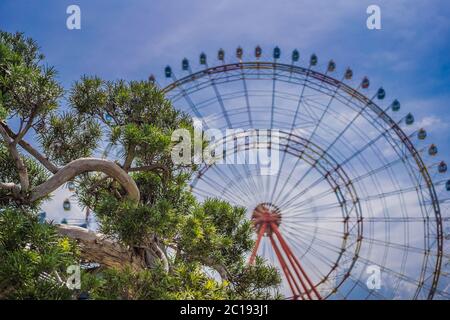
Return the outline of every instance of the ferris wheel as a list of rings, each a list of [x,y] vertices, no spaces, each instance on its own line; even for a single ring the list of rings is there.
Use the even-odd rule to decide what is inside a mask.
[[[266,56],[258,45],[248,56],[240,46],[229,59],[223,49],[218,50],[214,65],[210,65],[205,53],[200,54],[198,62],[192,63],[185,57],[177,74],[169,65],[164,70],[164,79],[157,82],[176,108],[200,119],[204,130],[215,128],[223,132],[222,141],[234,146],[222,153],[223,162],[204,163],[190,185],[198,199],[219,198],[246,208],[254,227],[255,247],[248,259],[251,265],[258,255],[278,268],[283,278],[282,293],[289,299],[450,299],[449,262],[448,196],[450,189],[446,163],[439,158],[438,147],[428,141],[426,128],[422,128],[411,113],[404,113],[398,100],[392,99],[382,87],[373,89],[367,77],[356,77],[350,67],[339,70],[333,59],[322,64],[314,53],[304,59],[296,49],[283,62],[278,46]],[[260,151],[267,151],[269,161],[246,161]],[[235,129],[231,134],[225,129]],[[272,165],[274,170],[265,170]]]

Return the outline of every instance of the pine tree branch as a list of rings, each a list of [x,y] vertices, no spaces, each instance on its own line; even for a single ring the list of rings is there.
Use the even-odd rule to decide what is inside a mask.
[[[142,270],[146,268],[146,263],[145,256],[135,251],[131,248],[125,246],[109,238],[102,234],[91,231],[80,227],[61,224],[55,226],[60,234],[78,242],[82,258],[86,260],[99,263],[102,267],[122,269],[130,265],[135,270]]]
[[[93,158],[81,158],[71,162],[65,166],[59,169],[57,173],[53,175],[50,179],[33,189],[30,200],[35,201],[44,197],[52,192],[65,183],[72,180],[78,175],[89,172],[102,172],[111,177],[117,180],[128,193],[128,198],[135,201],[140,201],[140,192],[134,180],[120,166],[113,162],[108,160]]]
[[[21,188],[19,187],[21,186],[14,183],[10,183],[0,182],[0,189],[8,190],[13,192],[13,194],[17,194],[20,193]]]
[[[33,125],[33,123],[37,113],[38,107],[35,106],[24,128],[23,127],[23,123],[22,121],[21,126],[18,134],[13,138],[14,140],[15,145],[16,144],[23,139],[23,138]]]
[[[170,174],[169,169],[165,166],[161,164],[155,164],[153,165],[143,166],[130,168],[129,167],[128,172],[143,172],[159,170],[163,171],[164,176],[166,179],[168,178]]]
[[[136,146],[133,145],[129,146],[127,151],[126,158],[124,162],[123,166],[122,166],[125,171],[128,171],[131,166],[133,161],[135,157],[135,147]]]
[[[164,269],[167,273],[169,270],[169,263],[165,254],[162,250],[155,242],[150,242],[149,246],[137,247],[129,247],[122,244],[117,241],[99,233],[81,227],[62,224],[56,226],[59,234],[77,241],[83,259],[90,261],[99,263],[103,267],[121,269],[131,266],[134,270],[138,271],[154,267],[157,260],[161,262]]]
[[[18,141],[18,144],[26,151],[38,161],[48,170],[52,173],[54,174],[58,171],[58,167],[53,164],[49,159],[42,155],[39,151],[32,147],[29,143],[22,139]],[[6,131],[9,136],[14,139],[16,136],[14,132],[3,122],[0,122],[0,126],[2,126]]]
[[[0,134],[5,142],[5,143],[8,148],[10,154],[15,163],[18,173],[21,187],[21,191],[27,192],[30,186],[29,180],[28,171],[24,163],[24,162],[19,153],[13,139],[9,136],[7,132],[1,124],[0,126]]]

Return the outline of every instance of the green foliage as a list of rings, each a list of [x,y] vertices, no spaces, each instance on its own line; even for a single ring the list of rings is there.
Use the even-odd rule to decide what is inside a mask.
[[[119,148],[123,157],[131,154],[135,160],[136,164],[143,165],[150,165],[157,162],[171,167],[170,151],[171,137],[173,130],[182,127],[189,127],[191,122],[186,115],[174,109],[161,91],[150,81],[134,81],[126,82],[122,80],[114,81],[104,81],[96,77],[89,77],[85,76],[72,87],[69,99],[71,107],[81,116],[88,116],[102,124],[104,130],[108,136],[108,143]]]
[[[73,292],[57,280],[58,276],[65,280],[67,266],[77,263],[77,254],[75,245],[67,239],[58,236],[52,225],[39,223],[37,217],[30,211],[23,211],[16,209],[2,209],[0,215],[0,298],[25,299],[67,299],[72,297]]]
[[[12,183],[19,185],[19,176],[13,160],[4,144],[0,142],[0,181]],[[25,165],[29,173],[30,185],[34,187],[44,182],[48,179],[48,174],[46,170],[34,160],[27,157],[23,157]],[[0,188],[0,209],[3,207],[16,207],[24,205],[23,203],[18,203],[11,201],[11,192]],[[41,204],[41,200],[27,205],[28,207],[37,208]]]
[[[57,107],[57,102],[63,93],[63,89],[55,80],[56,72],[53,68],[44,66],[39,63],[43,57],[39,52],[37,44],[33,40],[25,38],[21,33],[12,34],[0,31],[0,77],[1,107],[3,115],[7,112],[24,120],[46,115]]]
[[[164,299],[168,300],[183,299],[208,299],[212,300],[225,299],[228,297],[228,285],[226,282],[220,283],[211,278],[206,275],[199,264],[184,264],[173,266],[171,274],[167,274],[160,268],[138,272],[128,269],[121,271],[110,269],[106,271],[100,276],[94,276],[87,274],[82,280],[82,290],[88,291],[92,299],[133,299],[137,300],[148,299]]]
[[[253,231],[243,208],[234,207],[223,201],[209,199],[203,204],[198,204],[191,198],[182,196],[176,201],[168,201],[161,196],[152,204],[138,204],[118,200],[106,192],[96,203],[95,211],[99,220],[102,232],[118,239],[127,245],[134,246],[145,243],[150,238],[157,237],[165,249],[174,248],[177,252],[172,255],[171,270],[168,274],[157,274],[160,279],[155,280],[155,271],[134,272],[108,271],[101,276],[102,280],[93,287],[96,297],[111,298],[113,294],[121,298],[135,298],[139,299],[150,298],[142,290],[152,296],[156,291],[160,294],[151,298],[162,298],[223,299],[227,298],[238,299],[264,299],[277,297],[277,287],[281,280],[276,269],[268,266],[259,258],[253,266],[247,266],[247,254],[253,246],[252,236]],[[199,269],[203,270],[200,283],[208,283],[207,287],[216,288],[217,292],[202,293],[190,287],[183,289],[186,284],[184,277],[189,276],[179,270],[192,270],[196,275]],[[205,274],[204,267],[216,270],[219,265],[227,271],[227,280],[223,283]],[[169,286],[175,280],[177,290],[171,292]],[[153,278],[149,283],[143,283],[148,277]],[[176,203],[185,203],[177,208]],[[124,292],[128,292],[132,296],[128,296]],[[198,270],[192,266],[198,266]]]
[[[151,206],[133,203],[126,201],[118,201],[110,196],[106,196],[98,205],[95,209],[100,222],[102,232],[109,235],[117,237],[127,245],[135,246],[143,243],[150,238],[150,234],[164,236],[169,238],[175,234],[177,225],[179,223],[179,219],[172,210],[170,203],[162,200]]]
[[[70,110],[58,112],[57,107],[63,91],[55,79],[56,71],[41,65],[42,57],[36,44],[22,35],[0,32],[0,119],[4,121],[14,119],[25,131],[33,129],[46,157],[60,166],[78,158],[92,156],[106,145],[117,151],[112,160],[130,172],[141,194],[140,203],[127,201],[119,182],[98,173],[87,173],[76,178],[78,201],[95,212],[103,233],[136,251],[151,243],[157,243],[169,260],[169,273],[156,262],[156,267],[140,271],[104,269],[94,274],[85,274],[82,284],[94,299],[261,299],[273,297],[280,280],[277,271],[258,258],[254,266],[247,266],[247,256],[253,245],[252,236],[254,232],[243,208],[234,207],[223,201],[210,199],[201,204],[196,201],[188,186],[196,167],[177,165],[171,161],[172,131],[181,128],[193,130],[191,120],[184,114],[174,109],[161,90],[149,81],[105,81],[96,77],[84,77],[73,85],[68,96]],[[0,298],[73,299],[73,293],[53,280],[64,275],[67,266],[77,262],[77,245],[57,235],[54,225],[38,223],[35,213],[42,201],[29,204],[17,200],[12,191],[2,187],[0,194]],[[16,166],[4,144],[0,142],[0,182],[20,184]],[[28,170],[31,190],[48,179],[47,171],[38,163],[21,155]],[[204,271],[212,269],[225,274],[226,280],[221,281]]]
[[[97,122],[89,118],[80,116],[74,113],[70,113],[66,112],[61,115],[52,114],[49,118],[47,123],[38,129],[40,142],[48,158],[58,164],[64,165],[75,159],[91,156],[93,152],[96,148],[102,135],[101,129]]]

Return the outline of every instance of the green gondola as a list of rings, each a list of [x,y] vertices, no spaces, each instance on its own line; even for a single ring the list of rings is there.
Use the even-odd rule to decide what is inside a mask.
[[[392,104],[391,107],[391,108],[393,112],[397,112],[399,111],[401,106],[399,101],[396,99],[395,99]]]
[[[273,54],[273,58],[275,59],[279,59],[281,55],[281,51],[279,47],[278,46],[274,48]]]
[[[223,49],[219,49],[218,54],[218,60],[223,61],[224,61],[224,59],[225,53]]]
[[[166,66],[165,71],[165,75],[168,79],[169,78],[172,76],[172,71],[170,66]]]
[[[317,65],[318,62],[318,58],[316,54],[312,54],[310,58],[310,66],[314,66]]]
[[[200,64],[202,65],[206,65],[207,61],[207,58],[205,53],[201,53],[200,56],[199,61],[200,59]]]
[[[299,52],[296,48],[294,51],[293,49],[292,56],[292,60],[293,62],[297,62],[299,60],[300,56]]]
[[[185,71],[189,70],[189,62],[187,58],[184,58],[182,61],[182,70]]]
[[[407,113],[409,114],[405,117],[405,122],[407,125],[411,125],[413,124],[415,120],[413,115],[411,113]]]

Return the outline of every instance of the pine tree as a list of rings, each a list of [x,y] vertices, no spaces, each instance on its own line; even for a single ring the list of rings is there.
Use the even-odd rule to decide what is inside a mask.
[[[98,77],[84,76],[66,93],[56,79],[56,69],[46,66],[37,44],[20,33],[0,32],[0,298],[73,299],[82,292],[96,299],[260,299],[276,297],[276,288],[280,281],[278,273],[259,259],[252,267],[246,264],[246,255],[253,246],[251,223],[245,219],[245,210],[214,198],[199,204],[189,191],[188,182],[198,167],[173,164],[170,155],[172,131],[178,128],[193,130],[191,118],[174,108],[152,81],[105,81]],[[94,211],[99,221],[100,234],[79,227],[41,223],[36,216],[40,206],[58,188],[69,182],[74,183],[79,204]],[[101,266],[94,272],[83,272],[81,290],[69,290],[65,285],[67,266],[94,261]],[[105,158],[98,150],[115,150],[114,157]],[[25,141],[28,136],[34,136],[33,141]],[[69,103],[62,107],[63,99]]]

